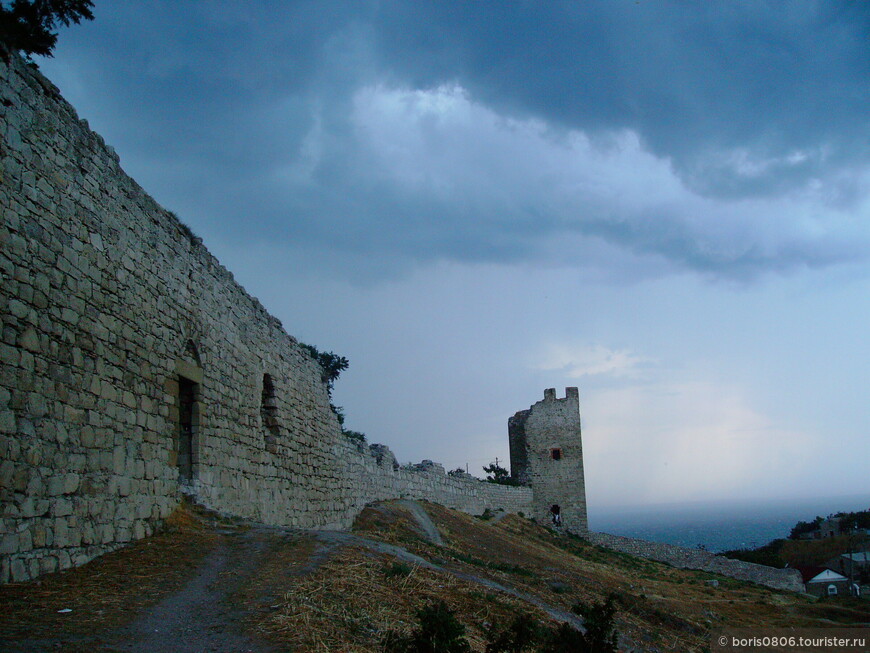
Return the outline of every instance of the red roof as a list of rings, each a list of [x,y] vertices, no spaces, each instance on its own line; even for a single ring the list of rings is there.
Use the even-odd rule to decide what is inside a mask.
[[[798,569],[802,576],[803,581],[805,584],[823,572],[827,569],[826,567],[814,566],[797,566],[796,569]]]

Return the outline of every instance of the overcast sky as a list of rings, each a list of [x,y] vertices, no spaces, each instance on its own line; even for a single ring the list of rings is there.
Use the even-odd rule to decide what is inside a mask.
[[[93,22],[63,30],[54,59],[39,60],[40,67],[121,157],[122,166],[162,205],[175,212],[298,339],[349,357],[351,365],[335,389],[350,426],[391,447],[403,463],[427,458],[477,473],[490,461],[508,459],[507,418],[542,398],[546,387],[580,386],[589,511],[621,504],[868,494],[870,440],[870,3],[862,2],[385,2],[98,2]]]

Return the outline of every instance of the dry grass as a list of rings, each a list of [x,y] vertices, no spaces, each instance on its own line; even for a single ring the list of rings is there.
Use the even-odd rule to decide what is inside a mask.
[[[422,530],[417,524],[413,516],[409,510],[394,500],[371,505],[361,512],[354,521],[353,531],[368,537],[404,547],[411,551],[424,550],[430,550],[433,545],[426,540]]]
[[[538,597],[550,604],[567,610],[577,602],[600,602],[613,593],[619,598],[618,630],[637,647],[673,651],[703,650],[709,647],[710,631],[723,626],[788,626],[821,627],[839,623],[867,623],[870,619],[867,606],[833,606],[823,609],[805,597],[697,571],[683,570],[602,548],[579,539],[555,534],[526,519],[511,515],[494,525],[433,504],[423,504],[447,543],[444,551],[420,542],[409,547],[431,560],[511,586]],[[398,538],[406,538],[413,528],[399,524],[406,516],[397,510],[388,528],[378,531],[385,516],[361,515],[354,529],[368,536],[401,544]],[[719,587],[711,587],[706,581],[718,580]]]
[[[163,532],[101,557],[82,567],[46,576],[33,582],[0,586],[0,638],[9,639],[50,637],[58,632],[92,634],[129,622],[141,611],[181,587],[216,541],[216,536],[204,527],[200,519],[187,506],[181,506],[168,518]],[[62,609],[71,609],[70,613],[58,613]]]
[[[272,640],[299,651],[343,651],[382,652],[382,640],[390,629],[407,635],[417,624],[416,612],[431,601],[444,600],[467,629],[467,637],[474,651],[484,651],[488,631],[493,624],[507,624],[517,613],[528,612],[544,620],[549,618],[541,611],[507,595],[489,591],[477,584],[461,580],[450,574],[433,571],[416,566],[408,566],[405,573],[388,573],[397,562],[392,556],[374,554],[355,548],[347,548],[337,553],[314,574],[301,578],[286,593],[282,608],[260,625]]]
[[[556,535],[524,518],[509,516],[495,525],[430,503],[424,506],[446,540],[443,548],[426,541],[411,514],[400,505],[388,503],[366,509],[353,527],[358,534],[402,546],[446,569],[442,572],[416,567],[396,567],[396,558],[336,544],[330,556],[322,556],[324,544],[309,536],[274,533],[257,536],[256,558],[247,569],[228,569],[227,574],[241,574],[230,591],[250,629],[277,644],[280,650],[380,652],[385,633],[392,629],[407,634],[417,625],[417,611],[431,601],[443,599],[465,626],[475,651],[483,651],[490,626],[506,627],[517,614],[527,612],[548,621],[544,612],[521,600],[451,574],[450,569],[497,582],[537,597],[552,607],[568,610],[577,602],[599,602],[614,593],[619,599],[617,627],[627,645],[639,650],[696,651],[708,649],[711,630],[724,626],[774,626],[811,627],[869,624],[870,601],[820,601],[720,577],[718,588],[706,584],[715,576],[702,572],[681,570],[598,547],[577,538]],[[65,634],[80,635],[82,645],[133,619],[146,608],[183,587],[207,553],[219,545],[232,551],[243,541],[217,532],[209,519],[183,507],[170,518],[164,532],[76,569],[24,584],[0,586],[0,640],[39,639]],[[70,608],[72,613],[58,614],[60,608]]]
[[[262,561],[243,585],[231,598],[233,602],[244,607],[249,615],[248,625],[255,630],[260,619],[269,614],[283,604],[283,596],[294,579],[310,570],[312,557],[316,546],[313,538],[308,536],[290,537],[275,536],[271,541],[267,553],[262,557]]]

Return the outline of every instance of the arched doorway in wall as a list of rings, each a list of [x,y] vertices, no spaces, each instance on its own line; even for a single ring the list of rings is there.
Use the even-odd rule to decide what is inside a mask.
[[[202,394],[203,372],[197,347],[192,340],[188,340],[181,357],[176,360],[176,375],[173,381],[175,392],[175,432],[173,442],[175,464],[178,470],[178,481],[183,486],[191,486],[199,476],[200,427],[202,420]]]

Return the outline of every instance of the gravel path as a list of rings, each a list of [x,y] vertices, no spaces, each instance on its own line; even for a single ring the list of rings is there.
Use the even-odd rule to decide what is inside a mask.
[[[424,508],[416,500],[398,500],[398,504],[407,509],[413,517],[422,530],[426,538],[432,543],[438,546],[443,546],[444,544],[442,537],[436,526]]]
[[[246,532],[227,535],[223,543],[206,557],[194,578],[179,592],[158,603],[113,637],[113,648],[132,653],[151,653],[157,651],[172,651],[178,653],[266,653],[275,649],[253,641],[243,633],[241,622],[247,615],[246,610],[228,599],[253,575],[267,550],[268,531],[252,529]]]

